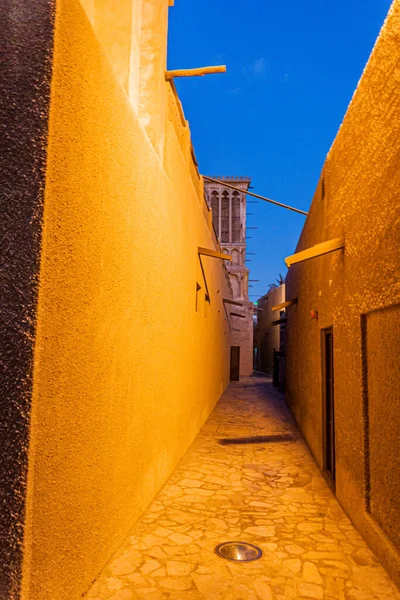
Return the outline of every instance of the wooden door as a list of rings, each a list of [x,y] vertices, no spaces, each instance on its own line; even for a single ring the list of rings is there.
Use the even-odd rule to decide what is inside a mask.
[[[240,367],[240,346],[231,346],[230,363],[230,381],[239,381]]]
[[[324,470],[333,483],[335,482],[335,464],[336,460],[335,455],[335,418],[334,395],[334,371],[333,348],[333,334],[332,327],[323,331],[322,339],[323,347],[323,389],[324,441]]]

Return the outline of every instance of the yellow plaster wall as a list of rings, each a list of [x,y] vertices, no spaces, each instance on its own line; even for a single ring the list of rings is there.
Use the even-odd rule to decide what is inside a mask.
[[[255,336],[257,341],[258,353],[258,370],[273,375],[273,350],[280,350],[281,326],[279,325],[272,326],[272,323],[280,318],[280,311],[273,311],[270,309],[286,300],[285,283],[275,288],[271,288],[258,302],[258,306],[259,310],[257,316],[257,325],[255,329]]]
[[[141,19],[141,42],[139,98],[139,116],[148,136],[161,159],[164,148],[164,136],[166,113],[166,87],[165,83],[167,23],[168,5],[164,0],[144,0],[142,4]]]
[[[287,298],[298,297],[298,303],[287,308],[287,387],[288,401],[316,459],[323,467],[323,398],[321,368],[321,329],[333,326],[336,457],[336,494],[343,506],[396,581],[400,583],[400,531],[398,450],[392,441],[400,436],[398,409],[398,386],[400,370],[391,326],[398,338],[400,299],[400,197],[400,157],[399,150],[400,128],[400,0],[395,0],[326,161],[297,249],[302,250],[320,242],[344,236],[345,249],[292,266],[287,277]],[[369,469],[371,473],[371,513],[367,510]],[[383,485],[374,484],[379,469],[386,471]],[[311,319],[310,310],[318,310],[318,319]],[[376,464],[377,456],[387,456],[384,463]],[[371,455],[369,460],[365,444],[370,444]],[[371,382],[365,381],[369,369]],[[379,507],[378,514],[374,514],[374,505]],[[397,498],[388,509],[392,497]],[[366,328],[367,340],[362,339]],[[391,532],[386,524],[391,521]]]
[[[229,335],[221,299],[231,295],[227,276],[221,261],[203,257],[212,302],[206,315],[195,311],[196,281],[198,277],[198,245],[218,249],[198,176],[196,184],[189,145],[181,143],[189,138],[187,127],[176,119],[177,104],[167,82],[165,88],[164,163],[160,161],[106,55],[79,0],[57,0],[54,59],[35,364],[22,599],[27,600],[76,600],[85,592],[179,461],[228,383]]]
[[[254,366],[253,361],[254,348],[253,347],[253,335],[254,329],[252,304],[248,303],[244,303],[244,308],[238,312],[245,315],[245,319],[240,318],[233,316],[230,317],[232,328],[232,345],[236,346],[240,346],[240,367],[239,371],[240,377],[248,377],[253,375]],[[234,307],[227,307],[229,312],[236,312]]]
[[[114,70],[115,75],[127,93],[129,87],[132,40],[136,39],[135,31],[132,31],[135,16],[134,11],[137,1],[127,0],[94,0],[94,7],[93,22],[94,30],[104,51]],[[85,3],[89,0],[83,0]]]

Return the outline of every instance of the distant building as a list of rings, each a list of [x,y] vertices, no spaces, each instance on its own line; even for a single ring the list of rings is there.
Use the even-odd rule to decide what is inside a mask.
[[[316,460],[325,473],[343,507],[394,579],[400,584],[400,409],[399,401],[400,379],[400,154],[400,97],[399,74],[400,52],[400,0],[395,0],[326,161],[294,256],[288,257],[287,263],[292,263],[287,276],[287,338],[286,353],[288,402]],[[355,553],[356,564],[363,564]]]
[[[230,281],[232,287],[234,300],[243,304],[243,308],[232,305],[226,306],[232,331],[232,346],[240,349],[240,375],[245,376],[251,375],[253,370],[253,303],[249,302],[248,291],[248,284],[249,270],[246,266],[246,196],[245,192],[249,187],[251,179],[247,177],[215,177],[222,183],[217,183],[205,180],[205,190],[207,199],[212,211],[214,228],[223,252],[232,256],[232,263],[226,263]],[[243,190],[242,192],[224,186],[224,182]],[[232,313],[241,314],[244,318],[230,314]]]
[[[272,311],[271,308],[284,302],[285,300],[285,283],[274,288],[271,288],[268,293],[261,297],[257,302],[257,316],[254,333],[255,363],[254,368],[259,371],[273,376],[274,362],[274,352],[284,353],[285,315],[285,311],[284,307],[281,311]]]

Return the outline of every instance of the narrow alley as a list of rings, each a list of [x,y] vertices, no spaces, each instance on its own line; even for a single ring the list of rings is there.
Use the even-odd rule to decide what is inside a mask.
[[[400,595],[375,557],[339,505],[312,458],[285,405],[283,395],[275,390],[269,378],[255,377],[230,385],[178,467],[134,529],[126,542],[89,591],[86,600],[160,600],[164,599],[261,600],[319,599],[334,600],[397,600]],[[214,551],[215,545],[228,540],[246,541],[259,546],[263,553],[261,559],[248,563],[236,563],[219,558]]]
[[[125,0],[2,0],[0,14],[3,67],[0,82],[3,105],[1,157],[0,292],[0,600],[400,600],[400,276],[400,0],[324,2]],[[217,554],[229,542],[236,544],[237,557]],[[239,543],[256,552],[252,561],[244,560]]]

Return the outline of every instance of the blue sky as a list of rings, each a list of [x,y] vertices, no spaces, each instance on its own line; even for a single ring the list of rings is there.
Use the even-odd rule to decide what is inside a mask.
[[[223,64],[227,65],[227,74],[177,79],[176,83],[191,130],[194,146],[201,173],[211,175],[250,175],[255,192],[302,209],[308,210],[325,159],[390,6],[390,0],[285,0],[175,0],[175,6],[170,8],[168,68],[174,69]],[[256,256],[249,256],[250,279],[260,279],[249,291],[252,300],[264,294],[279,273],[286,273],[284,257],[294,252],[305,217],[260,201],[248,206],[248,226],[258,226],[257,230],[249,231],[248,252],[255,252]]]

